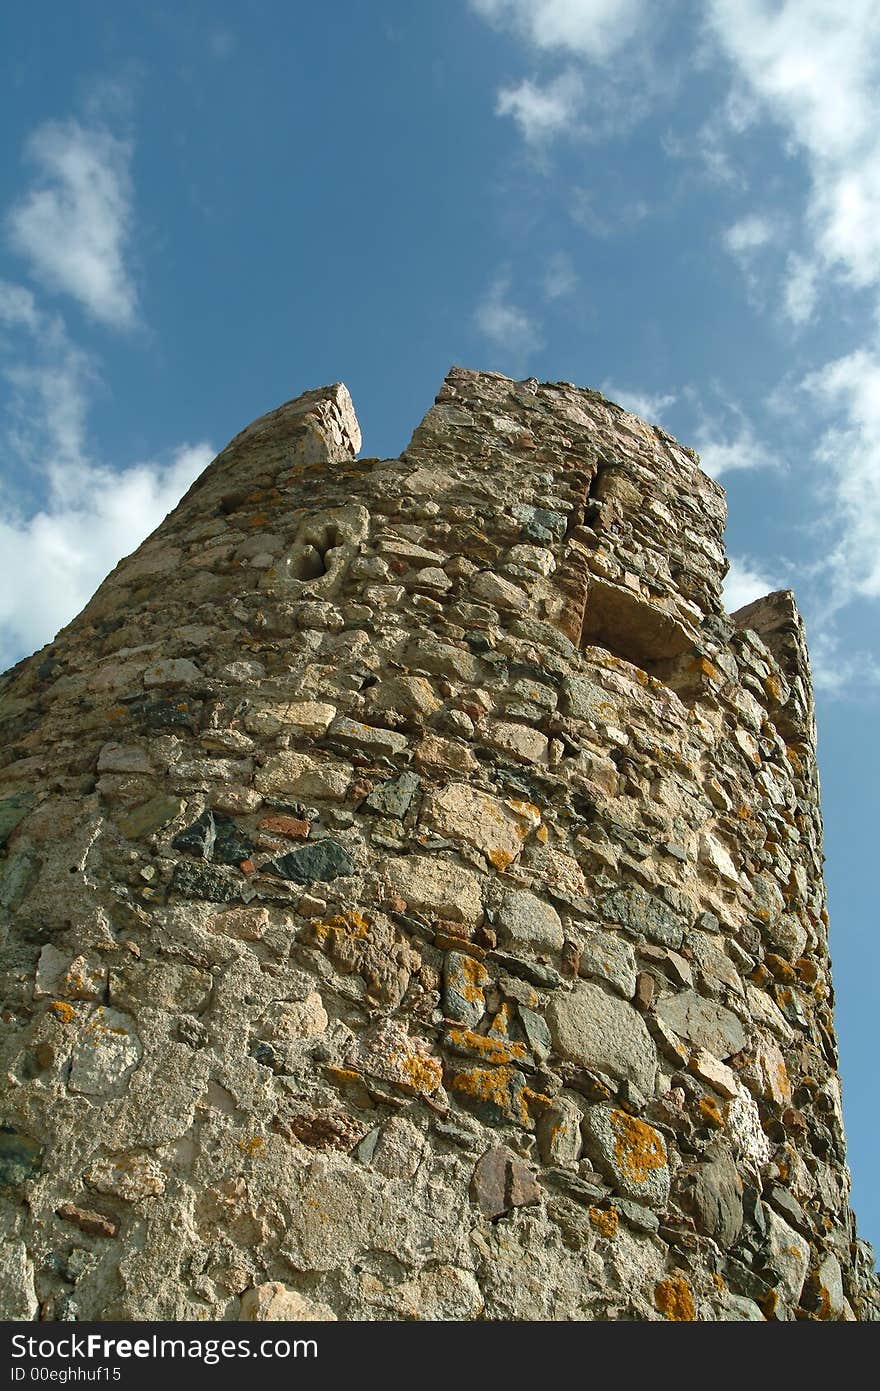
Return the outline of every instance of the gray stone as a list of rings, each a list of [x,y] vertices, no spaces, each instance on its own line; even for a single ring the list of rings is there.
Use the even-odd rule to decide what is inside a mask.
[[[631,931],[661,945],[673,948],[679,947],[683,939],[685,926],[671,908],[661,900],[639,887],[615,890],[605,895],[601,901],[601,909],[606,918],[627,928]]]
[[[690,990],[659,1000],[655,1012],[678,1036],[720,1058],[725,1058],[740,1051],[746,1045],[746,1034],[741,1021],[731,1010]]]
[[[402,819],[406,814],[421,783],[421,777],[410,771],[406,770],[398,776],[374,788],[365,801],[364,806],[384,816]]]
[[[4,847],[12,833],[33,807],[36,801],[34,794],[20,793],[0,800],[0,850]]]
[[[653,1093],[657,1061],[656,1049],[642,1018],[630,1004],[610,995],[600,985],[581,982],[570,993],[556,992],[548,1008],[547,1018],[557,1050],[562,1057],[589,1069],[606,1073],[618,1081],[629,1080],[644,1094]]]
[[[120,832],[128,839],[139,839],[161,829],[180,814],[184,805],[181,798],[159,793],[146,802],[117,818],[116,824]]]
[[[171,888],[185,897],[195,899],[201,899],[217,902],[230,902],[242,900],[247,886],[240,876],[236,880],[220,870],[204,865],[181,861],[175,866],[171,882]]]
[[[636,988],[636,968],[635,955],[632,945],[618,934],[597,931],[586,933],[579,943],[580,949],[579,974],[584,977],[594,977],[604,980],[627,1000],[633,999]]]
[[[0,1242],[0,1319],[20,1321],[36,1319],[39,1307],[34,1285],[34,1267],[23,1241],[15,1239]]]
[[[767,1231],[765,1249],[765,1266],[774,1276],[774,1287],[777,1295],[789,1313],[799,1304],[810,1261],[810,1248],[808,1243],[771,1208],[765,1205],[764,1210]]]
[[[263,872],[272,874],[289,881],[303,886],[319,881],[325,882],[355,873],[355,863],[348,851],[338,842],[328,838],[296,849],[263,866]]]
[[[735,1243],[743,1225],[743,1184],[734,1161],[726,1148],[715,1153],[709,1160],[680,1176],[678,1182],[681,1203],[694,1217],[698,1230],[715,1240],[722,1250],[729,1250]]]
[[[496,913],[496,923],[502,943],[513,948],[524,948],[528,950],[557,953],[562,949],[564,934],[560,917],[554,908],[529,891],[509,889],[505,891]]]
[[[41,1144],[25,1133],[11,1126],[0,1126],[0,1189],[12,1189],[20,1187],[30,1179],[36,1177],[41,1170],[44,1148]]]

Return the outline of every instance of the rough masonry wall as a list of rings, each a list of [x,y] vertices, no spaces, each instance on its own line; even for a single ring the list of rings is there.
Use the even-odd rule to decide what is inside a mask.
[[[812,698],[802,626],[790,593],[774,594],[729,619],[722,606],[724,499],[692,452],[590,391],[455,369],[399,460],[356,459],[360,433],[344,386],[310,393],[255,422],[226,448],[157,531],[110,575],[81,616],[0,685],[3,992],[0,1287],[7,1317],[58,1319],[853,1319],[876,1312],[870,1249],[856,1240],[848,1196],[827,942]]]

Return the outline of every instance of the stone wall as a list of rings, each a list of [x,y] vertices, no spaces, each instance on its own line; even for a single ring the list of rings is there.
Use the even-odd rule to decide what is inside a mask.
[[[3,997],[0,1286],[12,1319],[869,1319],[877,1308],[870,1249],[856,1239],[848,1192],[828,957],[812,697],[803,630],[791,593],[774,594],[729,618],[722,607],[724,497],[690,451],[591,391],[455,369],[400,459],[356,458],[360,433],[344,386],[309,393],[255,422],[221,453],[159,529],[109,576],[80,617],[0,684]]]

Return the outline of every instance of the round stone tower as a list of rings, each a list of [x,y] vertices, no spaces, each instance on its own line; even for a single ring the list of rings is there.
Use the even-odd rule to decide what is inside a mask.
[[[870,1248],[856,1239],[848,1192],[829,970],[812,697],[802,625],[790,592],[773,594],[730,617],[722,607],[724,498],[691,451],[589,390],[454,369],[400,459],[357,458],[360,432],[344,386],[310,392],[253,423],[220,454],[158,530],[111,574],[79,617],[0,684],[0,926],[3,935],[0,1285],[7,1319],[775,1319],[869,1319],[877,1307]]]

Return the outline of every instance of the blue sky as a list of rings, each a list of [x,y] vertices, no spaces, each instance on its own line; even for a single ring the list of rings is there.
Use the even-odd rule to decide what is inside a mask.
[[[84,603],[105,573],[156,525],[214,453],[251,419],[304,389],[342,379],[353,393],[368,455],[399,453],[452,363],[598,387],[694,446],[729,491],[730,608],[778,586],[794,587],[806,618],[815,662],[837,1006],[854,1200],[862,1233],[880,1244],[880,1204],[875,1177],[880,1141],[874,1059],[880,973],[875,862],[878,831],[880,628],[880,16],[875,0],[668,0],[338,0],[333,8],[268,0],[132,7],[100,0],[35,4],[6,8],[0,31],[0,667],[44,644]]]

